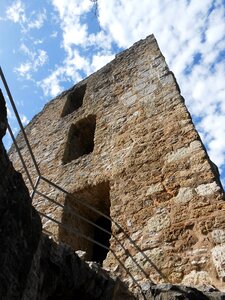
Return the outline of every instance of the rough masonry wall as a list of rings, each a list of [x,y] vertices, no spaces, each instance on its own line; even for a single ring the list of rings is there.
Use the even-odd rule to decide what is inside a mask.
[[[107,206],[99,191],[101,186],[109,185],[110,217],[119,223],[152,262],[159,268],[161,275],[155,269],[131,244],[124,234],[113,225],[112,232],[122,241],[129,251],[155,282],[169,281],[175,283],[198,284],[212,284],[224,289],[225,267],[225,211],[224,195],[219,179],[194,127],[174,77],[169,70],[153,36],[150,36],[117,56],[112,62],[45,106],[42,112],[27,126],[26,131],[43,175],[64,188],[82,201],[86,201],[107,214]],[[66,224],[73,225],[93,237],[93,230],[46,200],[37,197],[34,203],[36,208]],[[42,183],[40,189],[55,200],[75,208],[80,213],[95,222],[97,218],[57,191]],[[91,246],[73,237],[67,232],[60,230],[44,218],[44,228],[60,239],[88,250],[91,257]],[[143,276],[131,260],[116,243],[115,239],[111,238],[110,243],[111,247],[129,269],[133,272],[137,280],[142,280]],[[122,272],[113,255],[109,252],[103,265]],[[22,139],[18,136],[18,143],[34,176],[35,172]],[[22,170],[16,152],[12,148],[11,158],[18,169]],[[92,143],[94,129],[94,146]]]
[[[52,299],[57,300],[64,299],[71,300],[76,298],[86,300],[102,300],[107,299],[111,300],[134,299],[125,286],[115,277],[110,277],[108,273],[103,271],[97,265],[92,263],[88,264],[81,260],[71,247],[61,244],[57,244],[47,236],[41,233],[41,222],[40,217],[32,205],[28,190],[23,181],[21,174],[15,171],[9,159],[2,143],[2,138],[6,131],[7,122],[5,102],[0,89],[0,201],[0,296],[0,300],[48,300]]]

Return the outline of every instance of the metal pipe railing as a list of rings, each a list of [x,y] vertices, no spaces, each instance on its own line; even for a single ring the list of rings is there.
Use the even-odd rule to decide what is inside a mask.
[[[33,192],[32,190],[30,197],[31,195],[31,199],[32,201],[34,197],[36,192],[37,192],[37,190],[39,183],[41,179],[41,178],[42,177],[38,176],[35,183],[33,190]]]

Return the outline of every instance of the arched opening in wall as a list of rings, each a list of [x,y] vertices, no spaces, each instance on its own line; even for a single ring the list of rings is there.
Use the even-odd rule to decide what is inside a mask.
[[[89,186],[82,190],[74,192],[72,197],[67,196],[65,200],[65,209],[63,213],[61,221],[64,227],[59,227],[59,240],[62,241],[71,246],[76,250],[81,250],[86,252],[87,259],[102,263],[106,257],[108,250],[72,232],[73,229],[78,230],[81,234],[91,238],[109,248],[110,244],[111,230],[111,221],[81,204],[85,202],[109,217],[110,217],[110,194],[109,181],[106,182],[102,182],[94,186]],[[83,218],[87,219],[93,223],[109,232],[108,234],[91,224],[85,221]],[[78,214],[81,218],[75,215]],[[76,201],[77,198],[80,202]]]
[[[96,116],[92,115],[90,115],[87,117],[79,121],[75,124],[72,124],[69,131],[67,140],[63,157],[62,161],[64,165],[65,164],[79,157],[92,152],[94,148],[94,139],[96,124]]]
[[[82,106],[86,90],[86,84],[84,84],[76,88],[67,95],[67,99],[64,106],[61,116],[62,117],[64,117],[69,114],[75,111],[80,107]]]

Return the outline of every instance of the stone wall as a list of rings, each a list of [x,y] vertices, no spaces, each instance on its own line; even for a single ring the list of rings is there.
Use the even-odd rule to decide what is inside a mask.
[[[139,263],[154,282],[164,282],[195,284],[212,284],[223,289],[225,277],[225,211],[224,194],[216,170],[208,156],[190,117],[173,74],[168,68],[154,37],[150,36],[117,56],[114,60],[103,68],[47,104],[41,113],[36,116],[26,128],[27,134],[42,174],[71,193],[79,202],[67,197],[58,191],[42,182],[38,188],[51,198],[74,210],[94,223],[98,222],[99,216],[83,207],[80,203],[85,202],[100,210],[122,226],[123,232],[112,223],[112,232],[117,238],[110,238],[110,247],[133,274],[137,280],[143,281],[143,276],[127,253],[116,243],[116,239],[121,240],[130,253]],[[62,230],[47,219],[43,218],[43,226],[46,232],[51,232],[55,239],[65,241],[74,247],[87,251],[89,258],[93,259],[93,244],[72,234],[67,228],[74,226],[84,234],[93,238],[95,234],[93,227],[74,217],[65,209],[60,209],[44,198],[36,197],[33,203],[37,209],[61,222],[64,226]],[[112,269],[119,274],[124,272],[110,251],[104,261],[104,266]],[[20,134],[17,140],[34,179],[36,174]],[[16,168],[23,173],[16,151],[12,148],[10,154]],[[148,260],[144,259],[142,253],[132,246],[124,232],[128,234],[141,249]]]
[[[120,300],[124,299],[131,300],[135,299],[128,291],[118,278],[111,276],[97,265],[92,263],[87,264],[79,258],[72,248],[63,244],[57,244],[47,236],[41,233],[41,220],[36,210],[32,207],[30,197],[21,175],[15,171],[7,155],[2,142],[2,138],[5,134],[7,122],[6,115],[6,109],[3,96],[0,89],[0,201],[0,300],[60,300],[85,299],[102,300]]]

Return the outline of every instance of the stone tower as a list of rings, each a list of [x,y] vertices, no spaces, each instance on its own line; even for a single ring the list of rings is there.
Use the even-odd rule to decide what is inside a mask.
[[[37,115],[25,129],[42,174],[75,196],[72,199],[44,183],[40,183],[40,190],[50,198],[64,205],[63,209],[36,194],[33,205],[40,211],[64,224],[64,227],[59,227],[47,219],[43,218],[43,225],[46,232],[51,232],[55,239],[66,242],[76,249],[86,250],[88,258],[99,261],[104,260],[103,265],[119,273],[123,272],[111,252],[100,254],[91,241],[73,235],[67,228],[76,228],[85,235],[95,238],[98,234],[92,225],[70,214],[70,210],[74,209],[78,214],[94,223],[112,231],[111,239],[103,237],[103,243],[108,244],[127,269],[131,270],[137,280],[143,280],[143,276],[127,253],[118,245],[117,240],[122,241],[124,246],[154,282],[168,281],[173,283],[196,284],[213,284],[221,289],[225,277],[225,209],[224,194],[215,167],[208,156],[190,117],[173,74],[168,68],[154,37],[150,36],[118,55],[114,60],[46,105],[42,112]],[[35,179],[35,171],[21,135],[16,138],[26,162]],[[88,203],[121,225],[122,230],[81,204],[83,202]],[[16,151],[12,147],[10,154],[16,168],[23,172]],[[141,252],[134,247],[127,236],[137,244]]]

